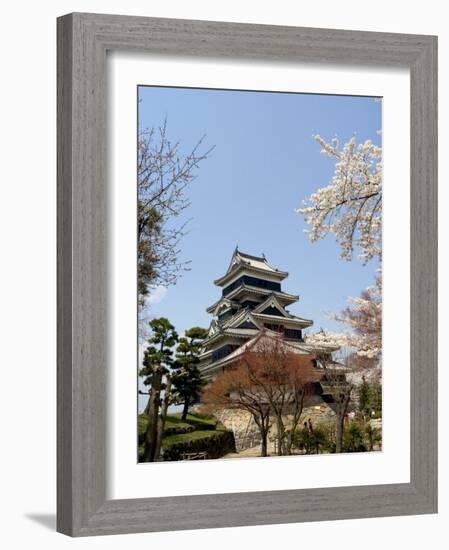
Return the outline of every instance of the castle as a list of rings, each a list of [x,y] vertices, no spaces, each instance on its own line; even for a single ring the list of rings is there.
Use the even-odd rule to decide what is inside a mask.
[[[208,334],[203,344],[203,349],[200,359],[200,370],[203,378],[209,380],[235,362],[248,349],[256,345],[261,338],[273,338],[282,334],[282,341],[292,352],[316,357],[318,353],[330,353],[336,349],[329,346],[317,348],[306,343],[303,337],[303,329],[312,326],[313,321],[292,315],[286,307],[299,301],[299,296],[282,291],[281,284],[289,274],[272,266],[264,256],[256,256],[245,253],[236,248],[233,254],[228,268],[225,274],[213,282],[222,289],[220,299],[207,308],[207,312],[214,316],[209,328]]]

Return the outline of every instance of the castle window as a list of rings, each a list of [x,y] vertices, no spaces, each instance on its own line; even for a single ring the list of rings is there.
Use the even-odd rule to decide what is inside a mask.
[[[285,329],[284,334],[285,338],[289,339],[302,340],[302,332],[301,330],[291,329]]]
[[[213,351],[212,359],[213,361],[217,361],[225,357],[234,351],[238,346],[228,344],[217,349]]]
[[[284,333],[284,326],[279,324],[267,323],[265,323],[264,326],[270,330],[277,332]]]

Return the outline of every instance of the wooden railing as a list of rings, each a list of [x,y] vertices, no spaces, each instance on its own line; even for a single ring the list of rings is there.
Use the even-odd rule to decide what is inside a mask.
[[[203,460],[207,459],[207,453],[205,450],[204,452],[188,453],[182,453],[181,456],[181,460]]]

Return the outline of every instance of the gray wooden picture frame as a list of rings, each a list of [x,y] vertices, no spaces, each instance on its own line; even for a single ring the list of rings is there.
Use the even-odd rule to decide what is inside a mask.
[[[58,18],[58,446],[57,531],[74,536],[237,526],[432,513],[437,512],[437,38],[433,36],[365,32],[75,13]],[[154,498],[107,500],[105,464],[107,345],[107,241],[106,118],[106,54],[107,50],[129,50],[140,52],[222,58],[236,58],[378,65],[409,68],[411,76],[411,483]]]

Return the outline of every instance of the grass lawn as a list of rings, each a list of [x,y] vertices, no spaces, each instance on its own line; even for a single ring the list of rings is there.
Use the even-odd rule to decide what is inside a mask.
[[[207,417],[202,415],[198,415],[193,413],[188,414],[185,421],[181,421],[181,413],[174,413],[174,414],[167,416],[167,420],[175,422],[185,422],[191,425],[193,425],[201,429],[207,429],[214,430],[217,424],[217,420],[212,417]]]
[[[194,430],[210,430],[212,431],[216,429],[217,421],[213,418],[192,414],[188,414],[184,422],[181,418],[181,413],[177,413],[166,416],[165,430],[169,432],[176,430],[180,432],[191,432]],[[138,417],[138,429],[139,433],[145,432],[147,424],[147,417],[141,413]]]

